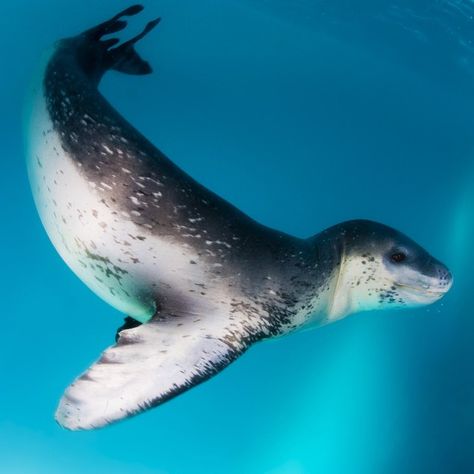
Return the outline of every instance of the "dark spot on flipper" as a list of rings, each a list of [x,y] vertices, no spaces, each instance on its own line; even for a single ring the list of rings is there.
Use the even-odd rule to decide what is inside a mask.
[[[122,326],[118,328],[115,337],[115,342],[117,342],[119,338],[119,335],[121,331],[134,328],[140,326],[142,323],[138,321],[131,317],[127,316],[124,320],[124,322]]]
[[[102,45],[107,49],[108,49],[114,46],[120,42],[121,41],[117,38],[110,38],[112,39],[104,40],[102,41]]]

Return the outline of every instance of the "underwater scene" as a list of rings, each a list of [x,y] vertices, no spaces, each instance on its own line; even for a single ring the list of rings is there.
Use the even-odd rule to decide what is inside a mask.
[[[287,474],[474,473],[474,251],[474,3],[469,0],[360,0],[177,0],[143,1],[144,10],[127,1],[19,0],[3,5],[1,89],[3,302],[0,354],[0,474]]]

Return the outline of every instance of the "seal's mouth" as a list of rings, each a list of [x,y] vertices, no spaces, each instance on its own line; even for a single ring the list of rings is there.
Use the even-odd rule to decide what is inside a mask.
[[[406,288],[422,293],[437,294],[443,294],[445,293],[449,290],[445,288],[441,289],[432,289],[430,286],[426,285],[417,286],[398,283],[396,282],[393,284],[397,287]]]
[[[405,290],[413,293],[417,295],[422,296],[432,297],[438,299],[444,296],[448,292],[452,285],[452,279],[449,283],[442,286],[434,286],[426,284],[415,285],[411,285],[394,282],[394,286]]]

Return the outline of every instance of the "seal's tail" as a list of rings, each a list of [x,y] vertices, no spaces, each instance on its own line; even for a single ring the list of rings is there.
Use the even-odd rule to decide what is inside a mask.
[[[92,43],[101,50],[101,65],[103,70],[113,69],[124,73],[140,75],[152,73],[152,69],[148,62],[141,58],[135,49],[134,45],[146,35],[160,22],[161,18],[150,21],[145,27],[141,33],[117,46],[116,45],[121,41],[117,38],[111,38],[103,39],[104,36],[112,34],[124,29],[127,25],[126,21],[122,20],[123,17],[134,16],[143,10],[143,5],[134,5],[119,13],[110,19],[82,33],[82,35],[88,42]]]

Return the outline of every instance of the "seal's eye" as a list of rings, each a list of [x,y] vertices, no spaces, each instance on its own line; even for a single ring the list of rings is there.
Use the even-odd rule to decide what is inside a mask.
[[[391,258],[392,262],[396,263],[400,263],[404,261],[406,258],[407,257],[405,253],[401,252],[396,252],[392,254],[390,258]]]

